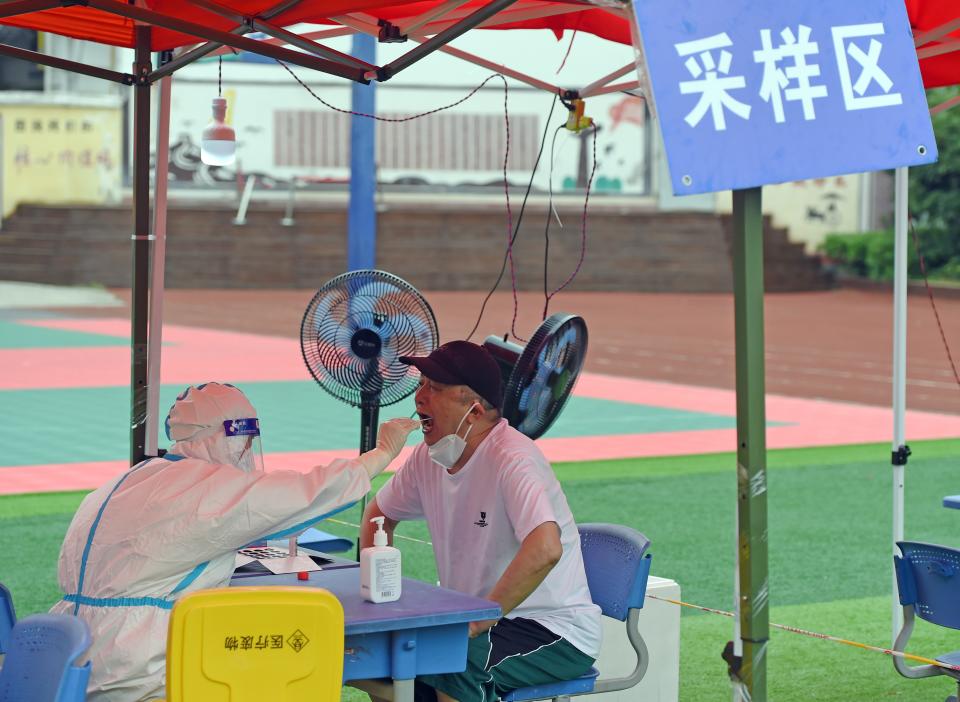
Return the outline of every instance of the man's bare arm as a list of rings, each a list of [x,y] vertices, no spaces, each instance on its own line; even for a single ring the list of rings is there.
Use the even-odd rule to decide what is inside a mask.
[[[373,535],[376,530],[376,525],[370,522],[373,517],[384,516],[384,530],[387,534],[388,542],[391,546],[393,543],[393,535],[398,522],[387,517],[383,513],[380,509],[375,497],[369,501],[364,511],[360,532],[360,547],[365,548],[373,545]]]
[[[553,521],[543,523],[531,531],[523,541],[519,550],[487,597],[501,605],[502,615],[507,614],[518,606],[540,585],[562,556],[562,546],[559,526]],[[481,633],[494,624],[496,620],[488,620],[484,622],[475,622],[470,625],[471,636]]]

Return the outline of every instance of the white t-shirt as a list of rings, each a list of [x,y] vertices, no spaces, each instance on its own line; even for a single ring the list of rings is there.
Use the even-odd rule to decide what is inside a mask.
[[[501,419],[478,447],[466,464],[453,476],[430,458],[425,444],[420,444],[376,497],[379,508],[389,518],[395,521],[425,519],[432,538],[441,586],[480,597],[487,596],[511,562],[527,535],[543,523],[554,522],[560,527],[563,556],[535,591],[507,616],[533,619],[570,642],[585,654],[597,657],[601,641],[600,609],[591,600],[582,559],[578,530],[561,488],[549,464],[534,442]]]

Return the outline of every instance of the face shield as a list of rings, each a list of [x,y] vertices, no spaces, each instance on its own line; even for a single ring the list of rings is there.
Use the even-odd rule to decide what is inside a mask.
[[[259,471],[265,470],[260,437],[259,422],[257,417],[226,420],[223,422],[231,463],[246,472]]]

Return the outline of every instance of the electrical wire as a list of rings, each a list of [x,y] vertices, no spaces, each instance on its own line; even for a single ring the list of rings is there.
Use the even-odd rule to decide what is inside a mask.
[[[537,157],[534,164],[513,232],[505,252],[500,272],[495,282],[483,300],[476,322],[466,339],[469,341],[477,331],[488,301],[499,286],[505,272],[508,259],[512,254],[512,247],[517,237],[529,195],[531,191],[535,175],[545,147],[546,139],[558,97],[555,95],[545,123],[545,127]],[[513,323],[511,325],[511,333],[517,338],[514,327],[516,318],[516,292],[514,288],[514,299],[515,303]]]
[[[390,118],[336,107],[319,96],[283,61],[275,59],[311,96],[326,107],[339,113],[363,117],[383,122],[400,123],[414,120],[455,107],[465,102],[478,92],[491,80],[498,77],[504,84],[504,102],[505,144],[503,167],[504,194],[507,212],[507,244],[502,267],[495,282],[483,301],[476,322],[466,340],[471,339],[478,328],[489,299],[499,286],[509,262],[513,303],[513,313],[509,333],[520,342],[528,341],[516,333],[516,322],[519,306],[515,262],[513,256],[513,246],[517,237],[527,201],[532,188],[533,180],[544,150],[551,119],[558,99],[570,110],[570,106],[560,95],[555,95],[547,118],[540,146],[517,220],[514,225],[509,191],[508,170],[510,142],[510,131],[508,101],[509,84],[503,74],[493,74],[462,98],[452,103],[421,113],[399,118]],[[586,241],[586,221],[590,190],[597,167],[596,152],[596,137],[597,127],[593,124],[593,163],[585,197],[581,228],[581,253],[573,273],[552,293],[547,294],[547,257],[549,249],[549,212],[545,239],[544,286],[545,302],[543,316],[545,320],[551,298],[569,285],[578,273],[585,257]],[[551,160],[550,209],[553,210],[552,193],[552,176],[553,164]],[[568,52],[572,47],[574,32]]]
[[[954,361],[938,310],[935,301],[932,289],[929,284],[924,257],[921,251],[919,239],[911,218],[909,223],[910,230],[917,255],[926,290],[934,315],[950,366],[959,388],[960,386],[960,374]]]
[[[508,260],[510,266],[514,308],[511,332],[517,340],[526,341],[515,334],[515,326],[518,309],[518,302],[515,267],[512,252],[512,247],[519,228],[519,218],[515,229],[513,222],[513,216],[510,199],[508,173],[507,175],[510,149],[510,128],[508,102],[509,86],[505,77],[501,74],[492,74],[463,98],[445,106],[414,115],[401,118],[391,118],[339,108],[327,102],[318,95],[284,62],[275,59],[309,94],[326,107],[339,113],[363,117],[383,122],[400,123],[424,117],[460,105],[482,89],[491,79],[498,78],[504,82],[504,108],[505,142],[503,169],[503,181],[507,215],[507,248],[503,267],[491,294],[499,284]],[[473,335],[478,325],[487,301],[485,300],[476,324],[468,339]],[[555,99],[551,106],[551,116],[555,103]],[[529,186],[523,202],[529,194]],[[543,142],[540,149],[542,155]],[[537,164],[540,158],[538,154]]]
[[[501,74],[496,73],[489,76],[480,84],[462,98],[452,103],[420,113],[400,118],[391,118],[340,108],[329,103],[318,95],[302,80],[296,74],[287,64],[282,61],[275,59],[312,97],[328,108],[339,113],[369,118],[380,122],[399,123],[410,121],[431,115],[457,106],[465,102],[482,89],[487,83],[495,78],[501,79],[504,84],[505,102],[508,89],[507,79]]]
[[[591,187],[597,168],[596,147],[598,126],[594,123],[592,126],[593,130],[592,156],[593,161],[591,171],[587,183],[581,222],[581,248],[579,258],[574,270],[564,282],[550,294],[545,296],[545,302],[543,312],[543,319],[547,318],[551,299],[570,284],[578,274],[585,258],[586,248],[586,231],[588,206]]]
[[[569,43],[563,59],[560,65],[556,71],[557,76],[562,71],[571,53],[572,47],[575,39],[577,35],[578,29],[574,29]]]
[[[551,224],[552,218],[555,213],[553,201],[553,190],[552,186],[553,178],[553,169],[555,154],[556,137],[566,126],[562,124],[558,126],[553,135],[551,147],[549,181],[548,192],[548,204],[544,234],[543,288],[545,301],[548,299],[548,272],[549,250],[549,231]],[[562,222],[559,222],[559,216],[558,221],[562,229]]]

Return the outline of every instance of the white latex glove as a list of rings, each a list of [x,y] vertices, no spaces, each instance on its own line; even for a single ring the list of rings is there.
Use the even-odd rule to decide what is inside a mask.
[[[405,445],[408,436],[412,431],[420,426],[421,421],[408,418],[395,418],[381,424],[378,430],[377,448],[360,455],[360,461],[367,470],[371,478],[383,471],[399,454]]]

